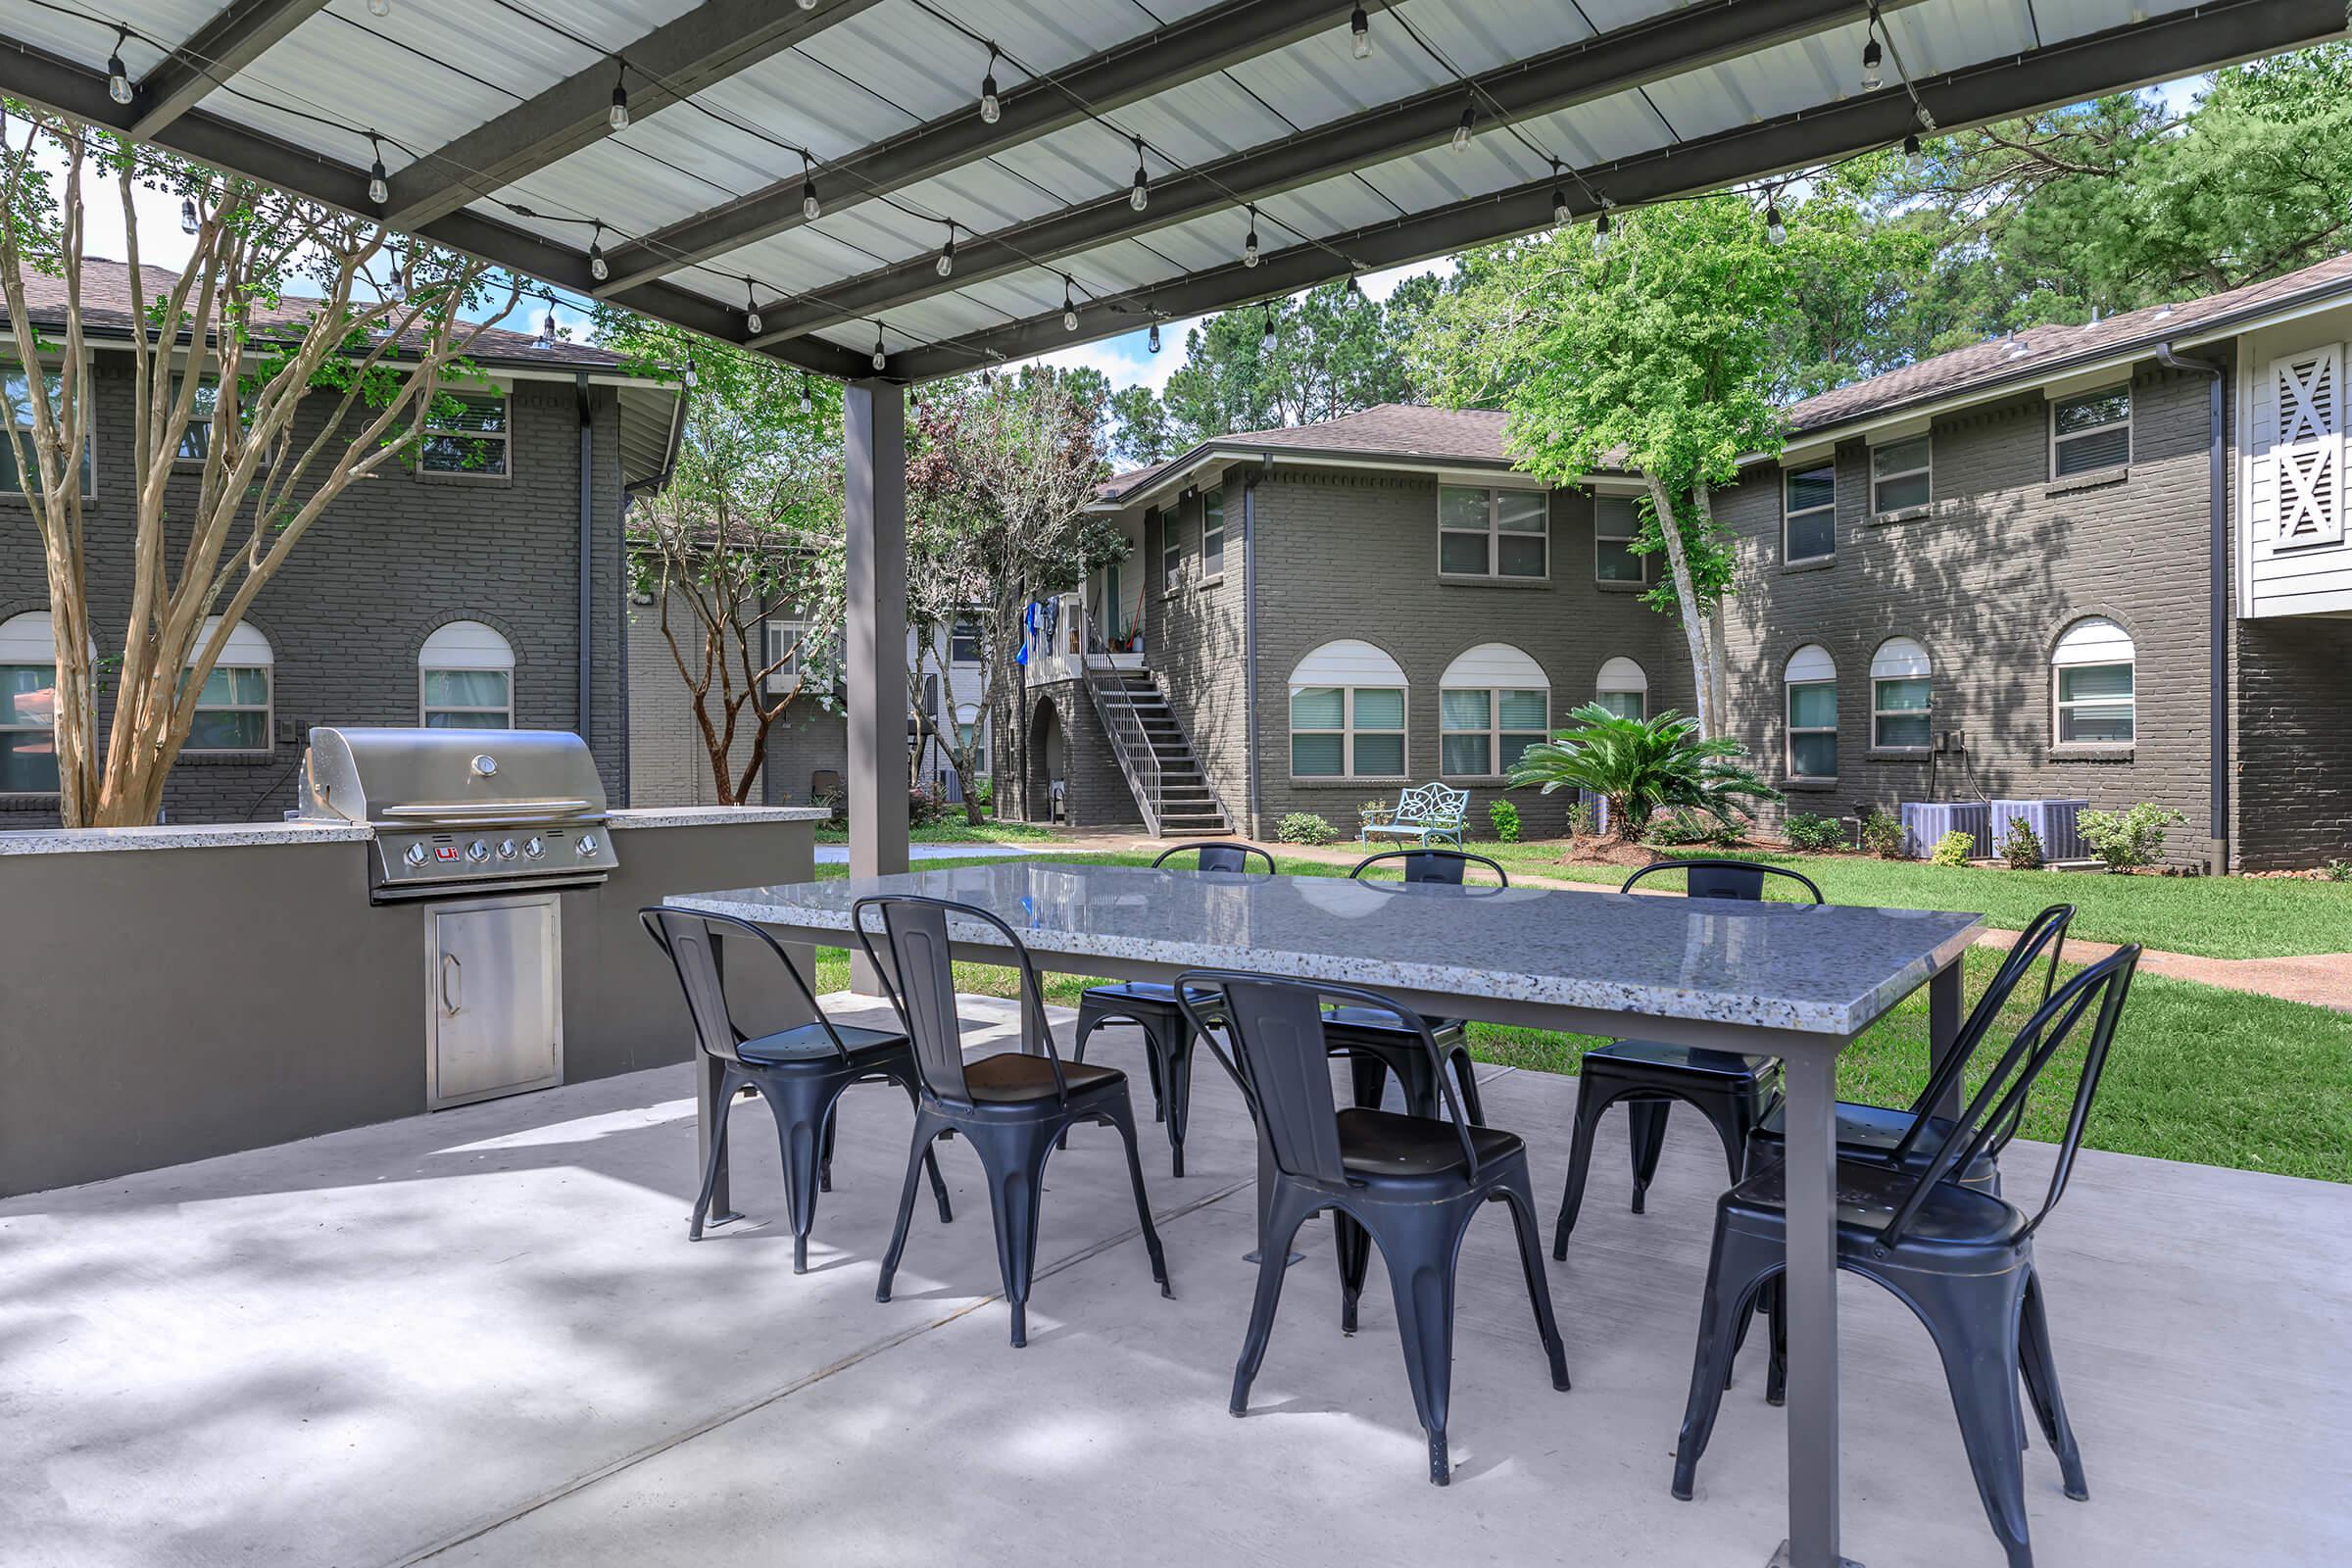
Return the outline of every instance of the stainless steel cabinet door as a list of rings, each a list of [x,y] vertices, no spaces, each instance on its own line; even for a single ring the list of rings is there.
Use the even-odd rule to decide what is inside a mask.
[[[429,1109],[555,1085],[562,1081],[561,935],[558,898],[550,895],[431,906],[425,910],[427,1014],[428,1018],[427,1092]]]

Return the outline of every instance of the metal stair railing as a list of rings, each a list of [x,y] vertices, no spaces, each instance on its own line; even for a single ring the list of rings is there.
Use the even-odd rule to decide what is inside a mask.
[[[1112,752],[1153,837],[1159,837],[1165,785],[1159,761],[1122,673],[1111,662],[1107,645],[1098,632],[1090,612],[1081,608],[1083,633],[1081,662],[1089,696],[1111,743]]]

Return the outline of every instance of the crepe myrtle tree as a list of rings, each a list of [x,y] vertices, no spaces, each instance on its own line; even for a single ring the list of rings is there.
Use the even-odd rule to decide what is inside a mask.
[[[1025,777],[1027,695],[1016,659],[1024,608],[1034,599],[1070,590],[1097,567],[1124,557],[1128,545],[1114,526],[1086,513],[1108,469],[1102,436],[1105,388],[1099,376],[1029,366],[1014,375],[959,379],[924,389],[909,441],[907,614],[916,656],[908,662],[909,703],[921,736],[940,746],[963,780],[966,819],[982,819],[977,787],[980,726],[946,725],[922,699],[927,676],[950,695],[951,632],[959,617],[979,627],[980,714],[1007,713],[1012,734],[999,737],[998,754],[1012,780]]]
[[[396,258],[381,226],[11,102],[0,117],[0,292],[17,338],[7,374],[5,430],[42,551],[55,646],[54,733],[61,819],[67,827],[139,825],[156,820],[166,778],[190,733],[202,690],[237,622],[348,487],[383,467],[416,462],[430,414],[457,411],[446,389],[474,375],[466,355],[483,323],[513,308],[519,286],[458,255],[424,247]],[[85,367],[85,199],[120,202],[130,294],[131,423],[109,447],[129,452],[130,495],[99,519],[86,515],[80,468],[91,438],[92,392]],[[159,292],[141,270],[141,187],[181,198],[188,262]],[[100,602],[86,551],[93,524],[129,545],[130,572],[121,598]],[[34,323],[26,274],[56,277],[64,285],[63,324]],[[461,440],[434,437],[437,452],[458,465],[480,461]],[[100,737],[100,672],[112,675],[112,719]],[[202,447],[201,473],[191,487],[173,475]],[[100,627],[121,627],[117,650],[99,655]]]
[[[688,696],[717,803],[735,806],[755,799],[773,729],[799,702],[830,707],[841,663],[845,589],[841,397],[836,384],[795,373],[768,358],[699,338],[608,306],[598,313],[598,341],[625,358],[639,373],[681,381],[692,371],[677,461],[662,485],[632,502],[627,528],[632,596],[654,615]]]

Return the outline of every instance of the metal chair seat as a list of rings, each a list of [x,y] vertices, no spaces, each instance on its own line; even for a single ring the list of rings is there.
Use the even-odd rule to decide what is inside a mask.
[[[1729,1080],[1747,1080],[1764,1087],[1778,1075],[1778,1059],[1765,1055],[1752,1055],[1640,1039],[1623,1039],[1586,1052],[1586,1063],[1638,1065]]]
[[[1946,1118],[1930,1116],[1920,1136],[1904,1148],[1916,1117],[1911,1110],[1840,1102],[1836,1105],[1836,1135],[1838,1158],[1917,1171],[1926,1165],[1954,1125]],[[1782,1159],[1785,1146],[1785,1103],[1775,1102],[1750,1135],[1750,1166]],[[1999,1196],[1998,1162],[1989,1152],[1971,1162],[1959,1178],[1961,1185]]]
[[[834,1025],[830,1037],[823,1024],[811,1023],[744,1041],[735,1048],[738,1058],[750,1065],[788,1067],[805,1061],[839,1067],[843,1053],[833,1042],[836,1035],[852,1062],[857,1063],[904,1055],[909,1048],[907,1038],[902,1032],[875,1030],[848,1025]]]
[[[1087,988],[1087,996],[1137,1003],[1155,1003],[1173,1011],[1177,1009],[1174,985],[1162,982],[1133,981],[1098,985]],[[1208,1000],[1202,993],[1193,992],[1196,1001]]]
[[[968,1092],[975,1106],[1018,1106],[1056,1103],[1061,1097],[1051,1058],[1017,1052],[1007,1052],[966,1063],[964,1076]],[[1124,1086],[1125,1074],[1116,1068],[1072,1061],[1061,1064],[1061,1084],[1071,1100],[1093,1091]]]
[[[1345,1107],[1337,1110],[1340,1161],[1351,1185],[1385,1187],[1438,1179],[1458,1185],[1468,1168],[1460,1142],[1450,1121],[1359,1107]],[[1486,1166],[1524,1153],[1523,1139],[1510,1132],[1472,1125],[1467,1132],[1479,1165]]]
[[[1327,1039],[1344,1039],[1348,1034],[1369,1032],[1401,1042],[1412,1041],[1417,1037],[1396,1017],[1373,1008],[1360,1006],[1333,1005],[1324,1010]],[[1430,1017],[1425,1020],[1433,1034],[1441,1035],[1463,1028],[1463,1021],[1457,1018]]]
[[[1945,1180],[1934,1183],[1903,1234],[1903,1246],[2009,1249],[2016,1244],[2030,1219],[2022,1210],[2000,1199]],[[1837,1217],[1841,1248],[1869,1249],[1878,1243],[1920,1180],[1921,1172],[1841,1157],[1835,1165]],[[1718,1204],[1725,1223],[1736,1230],[1778,1238],[1786,1235],[1786,1165],[1780,1159],[1768,1159],[1722,1196]]]

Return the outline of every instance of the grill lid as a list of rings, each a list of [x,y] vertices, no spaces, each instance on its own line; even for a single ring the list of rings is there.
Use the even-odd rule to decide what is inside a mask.
[[[579,736],[565,731],[320,727],[312,729],[305,762],[303,815],[386,825],[518,823],[602,820],[608,808],[591,751]]]

